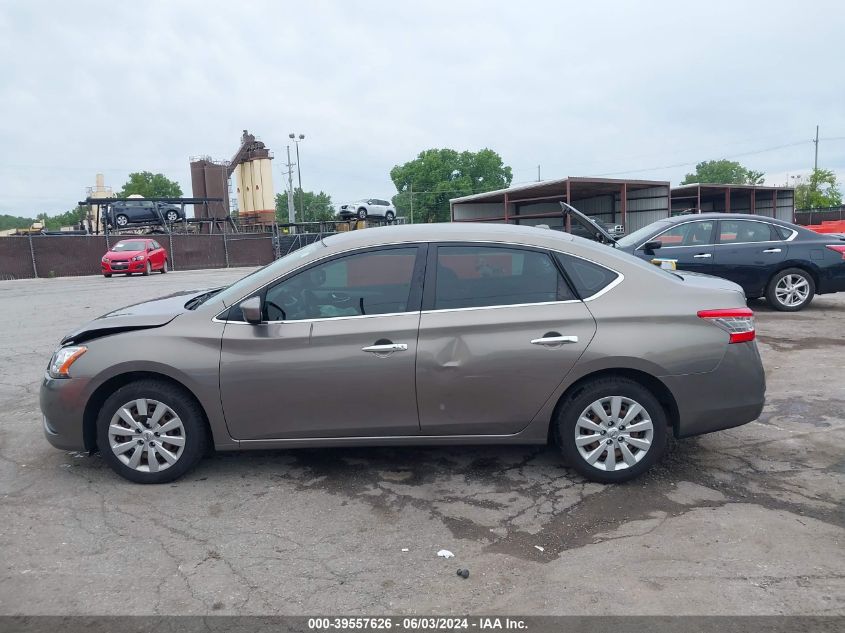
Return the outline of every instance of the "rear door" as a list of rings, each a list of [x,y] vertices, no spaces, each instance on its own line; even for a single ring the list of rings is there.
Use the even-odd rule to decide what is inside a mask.
[[[768,281],[786,257],[787,245],[780,234],[770,222],[746,219],[721,219],[719,223],[719,237],[715,252],[713,274],[730,280],[741,285],[749,297],[762,296]]]
[[[590,343],[596,328],[593,317],[566,282],[548,252],[528,247],[480,244],[433,244],[429,250],[423,311],[420,320],[417,359],[417,400],[422,433],[430,435],[477,435],[517,433],[530,422]]]
[[[637,255],[647,260],[658,259],[674,260],[678,269],[686,270],[699,273],[712,274],[714,251],[714,234],[716,221],[712,219],[696,220],[675,225],[663,232],[649,239],[649,241],[660,241],[662,246],[654,251],[654,255],[649,255],[638,249]]]

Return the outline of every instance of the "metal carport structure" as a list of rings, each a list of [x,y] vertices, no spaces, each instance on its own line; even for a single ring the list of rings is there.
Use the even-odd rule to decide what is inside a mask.
[[[758,185],[744,185],[701,183],[694,183],[671,188],[671,204],[672,214],[712,212],[739,213],[747,213],[767,216],[791,222],[794,220],[794,189],[787,187],[777,187]]]
[[[545,224],[556,229],[564,229],[564,221],[559,202],[564,201],[597,220],[622,225],[628,233],[670,215],[670,183],[665,181],[630,180],[583,177],[569,177],[564,179],[549,180],[451,199],[450,203],[451,219],[455,222],[492,222],[528,225]]]

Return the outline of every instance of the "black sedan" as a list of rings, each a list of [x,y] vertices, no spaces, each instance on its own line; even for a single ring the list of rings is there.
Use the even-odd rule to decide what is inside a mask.
[[[807,306],[815,295],[845,291],[845,240],[840,236],[819,234],[797,225],[759,215],[711,213],[675,217],[656,222],[612,242],[618,248],[648,261],[664,260],[680,269],[722,277],[741,285],[748,299],[764,297],[773,308],[783,311],[798,311]]]

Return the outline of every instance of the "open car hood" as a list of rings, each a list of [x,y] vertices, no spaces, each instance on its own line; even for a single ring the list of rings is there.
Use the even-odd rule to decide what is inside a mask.
[[[139,303],[124,307],[101,316],[89,322],[63,338],[61,344],[78,343],[100,337],[127,331],[160,327],[165,325],[181,314],[187,311],[186,304],[191,298],[207,292],[207,290],[193,290],[176,293],[146,302]]]
[[[614,246],[617,244],[617,240],[606,231],[603,227],[587,216],[572,206],[564,202],[560,202],[561,207],[564,218],[568,217],[580,225],[592,236],[594,236],[596,241]]]

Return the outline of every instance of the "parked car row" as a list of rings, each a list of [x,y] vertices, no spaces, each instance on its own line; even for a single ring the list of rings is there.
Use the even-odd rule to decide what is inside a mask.
[[[625,481],[649,469],[664,452],[669,432],[682,438],[744,424],[758,417],[764,404],[765,380],[756,344],[753,315],[738,284],[713,277],[666,271],[617,250],[557,231],[506,225],[430,224],[376,228],[327,236],[224,288],[176,295],[120,309],[91,322],[65,337],[50,361],[41,388],[44,433],[51,444],[63,450],[99,450],[116,473],[142,484],[175,480],[198,463],[210,442],[218,450],[370,445],[557,444],[571,468],[600,483]],[[321,398],[326,384],[344,385],[342,398]]]
[[[601,236],[604,242],[647,261],[670,263],[672,268],[724,278],[739,284],[749,299],[765,298],[774,309],[782,311],[798,311],[809,305],[815,295],[845,291],[845,240],[840,236],[819,234],[797,225],[764,216],[743,214],[706,213],[673,217],[656,222],[618,239],[606,232]],[[592,231],[601,230],[601,226],[568,206],[566,211]]]

